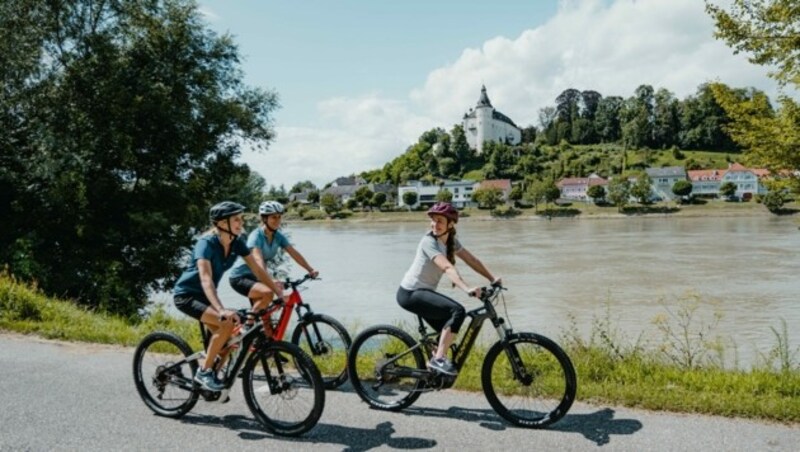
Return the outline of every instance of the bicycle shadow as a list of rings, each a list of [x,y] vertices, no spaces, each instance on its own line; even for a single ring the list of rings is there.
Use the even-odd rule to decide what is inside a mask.
[[[640,430],[644,425],[636,419],[614,419],[615,409],[605,408],[589,414],[568,414],[555,424],[544,429],[544,431],[552,431],[581,434],[588,440],[600,446],[610,443],[612,435],[630,435]],[[500,431],[510,428],[519,428],[510,424],[490,409],[480,409],[457,407],[451,407],[447,409],[441,409],[426,407],[409,407],[402,411],[402,414],[436,417],[443,417],[477,423],[481,427],[491,430]]]
[[[387,421],[377,424],[374,429],[353,427],[322,423],[318,423],[312,430],[300,437],[284,437],[271,434],[265,431],[260,423],[244,415],[231,415],[219,416],[186,414],[180,421],[197,425],[228,428],[237,432],[240,438],[246,440],[255,440],[270,439],[295,443],[314,443],[337,444],[344,446],[344,451],[364,451],[383,446],[399,449],[423,449],[434,448],[438,444],[436,440],[416,437],[394,437],[395,430],[392,423]]]

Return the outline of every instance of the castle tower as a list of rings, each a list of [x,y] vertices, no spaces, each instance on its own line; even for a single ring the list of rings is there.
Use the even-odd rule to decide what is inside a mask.
[[[466,138],[470,148],[475,149],[478,154],[482,154],[484,142],[489,141],[517,144],[521,141],[521,131],[511,119],[494,109],[488,97],[485,85],[481,89],[481,94],[475,107],[465,114],[462,123]]]

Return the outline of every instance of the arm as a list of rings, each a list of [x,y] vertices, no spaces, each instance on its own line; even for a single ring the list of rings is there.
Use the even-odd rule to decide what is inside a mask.
[[[486,278],[492,283],[499,282],[499,278],[496,279],[492,274],[480,260],[472,254],[465,248],[462,248],[456,252],[456,256],[457,256],[462,260],[471,268],[478,273]]]
[[[293,246],[289,245],[290,246],[285,247],[286,252],[302,267],[313,277],[316,278],[319,273],[311,267],[307,262],[300,252],[296,250]]]
[[[433,261],[448,277],[453,283],[455,285],[468,293],[472,293],[476,288],[468,286],[458,273],[455,267],[447,258],[444,254],[439,254],[433,257]]]
[[[259,265],[259,264],[253,256],[253,253],[243,257],[243,258],[250,269],[260,282],[261,282],[271,289],[277,297],[282,298],[283,296],[283,290],[279,286],[267,273],[263,267]]]
[[[217,295],[217,291],[213,281],[211,262],[206,259],[198,259],[197,264],[200,281],[205,295],[211,304],[212,307],[221,315],[225,309],[221,303]]]

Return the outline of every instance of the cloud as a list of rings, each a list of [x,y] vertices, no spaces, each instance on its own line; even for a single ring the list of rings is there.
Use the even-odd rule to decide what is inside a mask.
[[[616,95],[629,98],[640,84],[668,89],[681,99],[694,93],[701,83],[718,80],[735,87],[757,87],[775,98],[777,85],[766,77],[768,69],[750,64],[744,55],[734,55],[731,49],[713,37],[713,23],[699,0],[563,0],[556,15],[539,27],[527,30],[515,38],[499,37],[488,40],[479,48],[465,48],[455,62],[428,73],[424,85],[411,91],[407,99],[391,99],[372,93],[356,98],[334,98],[317,104],[322,126],[318,128],[280,127],[276,141],[266,155],[258,160],[246,156],[246,160],[271,183],[289,185],[307,178],[322,186],[336,177],[379,167],[399,155],[425,131],[435,127],[449,129],[460,120],[465,111],[477,102],[481,85],[485,84],[493,105],[521,126],[535,125],[541,108],[554,105],[556,97],[565,89],[596,90],[605,96]]]

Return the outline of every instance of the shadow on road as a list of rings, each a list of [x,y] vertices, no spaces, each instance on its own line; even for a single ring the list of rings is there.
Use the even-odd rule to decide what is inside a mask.
[[[182,422],[194,424],[228,428],[237,431],[240,438],[247,440],[273,439],[283,441],[297,443],[313,443],[340,444],[344,446],[344,451],[363,451],[382,446],[386,446],[398,449],[419,449],[432,448],[437,445],[437,441],[432,439],[409,437],[394,437],[395,430],[391,422],[383,422],[376,425],[374,429],[350,427],[322,423],[318,423],[311,431],[300,437],[295,438],[278,436],[267,433],[263,428],[261,424],[251,418],[241,415],[214,416],[189,414],[182,418]]]
[[[605,408],[593,413],[587,414],[568,414],[558,422],[549,428],[549,430],[580,433],[587,439],[595,443],[596,445],[601,446],[609,443],[612,435],[630,435],[640,430],[643,426],[641,422],[635,419],[614,419],[615,411],[610,408]]]

